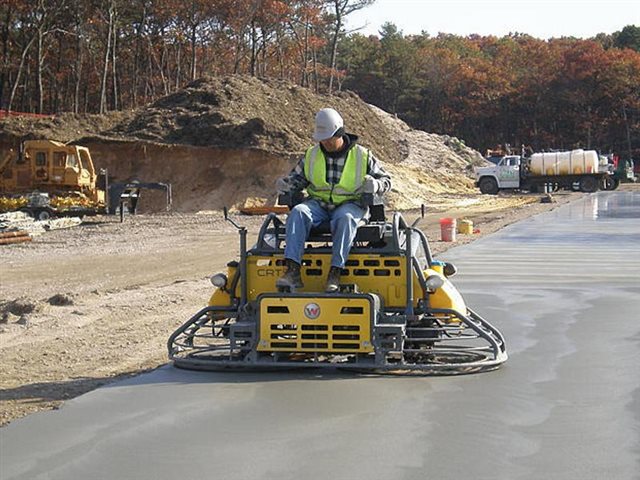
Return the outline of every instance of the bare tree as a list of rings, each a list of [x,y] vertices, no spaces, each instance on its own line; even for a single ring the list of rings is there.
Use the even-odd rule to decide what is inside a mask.
[[[112,24],[112,65],[112,79],[113,101],[113,109],[118,111],[119,107],[118,79],[117,72],[117,57],[116,53],[117,49],[117,22],[114,21]]]
[[[288,22],[289,30],[295,41],[300,58],[300,86],[310,86],[310,75],[309,64],[313,62],[315,57],[311,52],[312,46],[311,38],[314,26],[321,22],[321,13],[325,2],[322,0],[298,0],[294,6],[294,15],[290,16]]]
[[[328,0],[333,9],[334,21],[334,26],[331,44],[330,69],[330,75],[328,91],[332,94],[338,48],[338,45],[340,36],[343,32],[344,21],[347,16],[354,12],[373,4],[376,0]]]
[[[138,90],[140,82],[139,74],[140,70],[140,61],[143,38],[146,28],[147,20],[150,6],[147,0],[138,0],[136,4],[137,9],[137,16],[134,21],[135,29],[134,57],[133,60],[133,78],[131,84],[131,101],[135,109],[138,105]]]
[[[4,87],[8,76],[10,53],[9,55],[10,35],[11,30],[10,25],[13,18],[13,5],[9,2],[7,2],[2,13],[3,25],[2,31],[0,32],[2,40],[2,56],[0,76],[0,109],[2,106],[2,101],[4,97]]]
[[[105,49],[104,60],[102,74],[100,94],[100,104],[99,113],[102,114],[106,112],[107,106],[107,80],[109,68],[109,62],[112,45],[112,41],[113,27],[116,20],[117,12],[115,0],[107,0],[106,5],[107,39]]]
[[[80,109],[80,94],[84,57],[84,50],[85,34],[84,30],[85,12],[80,1],[75,1],[73,11],[74,27],[73,32],[76,36],[75,53],[75,62],[73,66],[74,91],[73,98],[73,113],[79,113]]]
[[[29,51],[35,43],[37,47],[36,70],[37,102],[36,108],[39,113],[42,111],[43,101],[42,69],[44,61],[44,37],[55,30],[55,17],[65,4],[64,0],[49,1],[43,0],[38,0],[35,5],[26,12],[26,17],[19,19],[26,29],[30,25],[31,29],[25,38],[25,42],[22,47],[20,62],[7,107],[10,111],[12,107],[16,92],[20,83],[21,77]]]
[[[198,58],[197,51],[198,41],[203,39],[205,35],[203,31],[209,19],[216,16],[219,1],[207,0],[189,0],[181,4],[179,2],[176,10],[184,25],[188,33],[191,50],[190,67],[190,80],[194,81],[197,77],[197,62]]]

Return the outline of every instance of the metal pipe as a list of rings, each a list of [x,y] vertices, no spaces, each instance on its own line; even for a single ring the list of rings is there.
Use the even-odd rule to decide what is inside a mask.
[[[426,254],[428,267],[431,268],[433,261],[433,257],[431,252],[430,245],[425,234],[420,230],[418,229],[417,231],[419,235]]]
[[[410,226],[405,229],[405,246],[406,250],[405,252],[406,268],[405,266],[406,274],[406,289],[407,293],[406,298],[405,315],[414,315],[413,302],[413,266],[412,243],[412,230]]]
[[[239,229],[240,239],[240,264],[239,266],[240,270],[241,292],[240,306],[246,305],[247,301],[247,256],[247,230],[244,226]]]
[[[424,277],[423,271],[421,270],[416,258],[413,258],[413,267],[416,273],[418,280],[423,291],[423,296],[422,298],[424,302],[424,308],[428,311],[430,306],[429,297],[430,294],[427,289],[426,280]]]

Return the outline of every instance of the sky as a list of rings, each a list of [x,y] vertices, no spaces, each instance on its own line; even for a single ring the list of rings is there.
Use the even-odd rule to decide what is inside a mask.
[[[382,24],[392,21],[405,35],[418,34],[424,31],[435,37],[440,32],[464,36],[472,34],[502,36],[515,32],[528,34],[541,39],[565,36],[588,38],[600,33],[613,33],[630,24],[640,26],[640,0],[469,0],[376,0],[375,4],[353,13],[347,19],[347,29],[363,28],[357,32],[367,35],[378,33]]]

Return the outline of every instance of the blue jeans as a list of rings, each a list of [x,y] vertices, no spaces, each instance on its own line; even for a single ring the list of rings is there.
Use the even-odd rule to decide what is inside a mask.
[[[326,209],[316,200],[309,199],[304,202],[295,206],[291,211],[286,221],[286,243],[284,256],[300,264],[304,253],[305,243],[312,227],[316,227],[325,222],[330,222],[333,244],[331,266],[343,268],[348,257],[352,243],[356,235],[358,223],[365,215],[367,210],[351,202],[347,202],[330,211]]]

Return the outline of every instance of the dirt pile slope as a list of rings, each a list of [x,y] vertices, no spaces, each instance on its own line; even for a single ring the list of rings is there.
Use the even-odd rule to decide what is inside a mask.
[[[480,153],[466,146],[464,142],[454,137],[433,134],[413,129],[401,120],[374,106],[369,106],[379,117],[398,143],[401,156],[400,162],[387,164],[386,168],[392,176],[394,188],[389,195],[389,203],[399,209],[416,207],[416,201],[433,204],[433,197],[461,196],[461,194],[472,195],[477,193],[471,175],[473,166],[484,164],[486,161]]]
[[[205,78],[194,81],[178,92],[162,98],[139,112],[134,118],[108,131],[104,135],[173,144],[234,149],[245,148],[287,155],[302,153],[309,145],[315,111],[330,106],[343,113],[348,130],[360,135],[362,142],[392,162],[400,159],[396,141],[380,119],[353,93],[341,92],[333,96],[316,95],[311,91],[288,82],[244,76],[230,76],[225,77]]]
[[[53,138],[85,144],[89,147],[99,168],[106,168],[120,180],[138,179],[173,183],[175,210],[186,211],[220,208],[224,205],[271,204],[275,201],[274,183],[276,178],[286,173],[310,144],[314,113],[322,107],[333,107],[344,115],[347,130],[360,136],[360,143],[372,149],[393,176],[393,189],[388,198],[390,208],[410,208],[432,200],[434,195],[470,194],[474,191],[472,181],[467,175],[470,165],[482,161],[480,154],[466,147],[458,139],[413,130],[400,120],[364,102],[353,93],[344,92],[331,96],[319,95],[287,82],[239,76],[200,79],[138,111],[125,114],[83,117],[64,115],[51,119],[8,119],[0,122],[0,148],[16,142],[26,134],[31,138]]]
[[[0,118],[0,148],[17,146],[21,140],[36,139],[52,139],[67,143],[108,130],[125,121],[134,114],[130,112],[113,112],[105,115],[89,115],[65,113],[50,117],[42,117],[38,118],[17,116]]]

